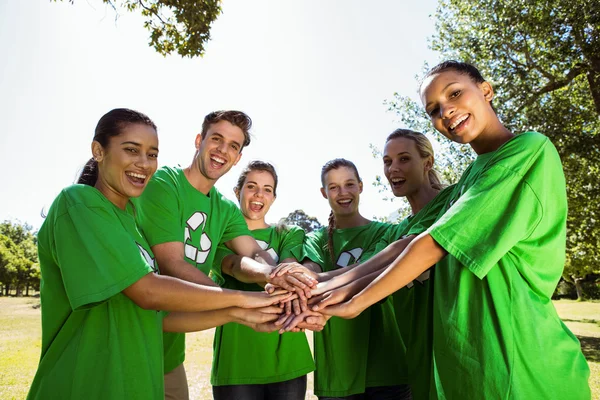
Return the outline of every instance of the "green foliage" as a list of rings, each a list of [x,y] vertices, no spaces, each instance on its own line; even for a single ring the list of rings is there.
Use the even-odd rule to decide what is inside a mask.
[[[436,16],[437,33],[431,41],[432,49],[440,51],[445,58],[454,58],[476,64],[485,77],[490,77],[496,89],[495,105],[505,125],[514,131],[537,130],[547,135],[557,148],[564,166],[569,203],[567,250],[567,262],[564,276],[568,281],[595,272],[600,272],[600,209],[597,202],[600,197],[600,184],[597,178],[600,161],[600,10],[595,1],[585,0],[517,1],[487,0],[474,3],[461,0],[441,0]]]
[[[569,207],[567,226],[567,261],[564,274],[565,281],[574,282],[576,278],[600,272],[600,206],[600,183],[598,177],[600,161],[600,8],[592,0],[526,0],[485,0],[477,2],[462,0],[441,0],[435,16],[437,33],[431,38],[430,47],[440,52],[443,59],[455,59],[472,63],[490,80],[495,89],[494,105],[503,123],[514,132],[530,130],[540,131],[550,138],[560,154],[566,176]],[[394,99],[386,104],[398,114],[402,123],[408,128],[430,132],[431,128],[419,105],[405,97],[395,94]],[[472,155],[453,145],[444,148],[442,138],[441,156],[437,157],[439,168],[446,179],[453,181]]]
[[[8,294],[8,289],[12,287],[16,288],[18,294],[23,287],[28,291],[29,287],[39,289],[41,275],[38,260],[36,244],[37,240],[36,236],[32,233],[32,227],[26,224],[15,223],[8,221],[4,221],[0,226],[0,285],[4,286],[5,293]]]
[[[309,216],[302,210],[295,210],[289,214],[286,218],[282,219],[281,222],[287,225],[293,225],[298,226],[308,233],[318,229],[322,228],[323,226],[315,217]]]
[[[110,5],[117,13],[119,9],[124,9],[129,12],[139,11],[145,19],[144,27],[150,31],[150,44],[159,53],[165,56],[175,51],[183,57],[203,56],[205,51],[205,45],[210,39],[210,31],[211,25],[221,13],[221,2],[217,0],[113,0],[101,0],[106,4]],[[72,3],[76,0],[66,0]],[[52,0],[56,1],[66,1],[64,0]]]

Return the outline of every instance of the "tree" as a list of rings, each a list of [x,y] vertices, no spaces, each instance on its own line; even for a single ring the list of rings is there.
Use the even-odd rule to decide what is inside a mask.
[[[475,64],[495,87],[496,95],[494,105],[501,119],[510,130],[517,132],[535,130],[546,134],[556,146],[564,166],[569,204],[567,227],[567,260],[563,278],[575,284],[588,274],[600,272],[600,210],[597,200],[600,196],[600,183],[597,178],[600,160],[600,11],[595,2],[588,0],[526,0],[485,0],[477,2],[462,0],[441,0],[436,13],[436,33],[431,40],[431,48],[440,52],[443,59],[457,59]],[[405,97],[396,94],[394,100],[388,103],[389,107],[398,112],[406,126],[416,129],[423,128],[425,117],[419,106]],[[459,150],[451,147],[443,150],[448,152],[450,160],[458,156],[457,164],[462,166],[468,155],[461,162]]]
[[[317,230],[323,227],[323,226],[315,217],[309,216],[302,210],[295,210],[286,217],[281,222],[287,225],[293,225],[298,226],[304,230],[307,233]]]
[[[210,31],[211,25],[221,13],[221,2],[216,0],[101,0],[113,8],[118,15],[118,9],[124,9],[129,12],[140,11],[145,20],[144,27],[150,31],[150,45],[159,53],[165,56],[175,51],[182,56],[187,57],[203,56],[205,51],[204,45],[210,40]],[[73,4],[76,0],[66,0]],[[66,1],[64,0],[52,0],[56,1]]]
[[[30,225],[15,222],[5,221],[0,224],[0,284],[4,286],[5,294],[8,295],[11,288],[15,288],[17,295],[21,294],[24,288],[27,296],[31,287],[39,290],[40,278],[40,272],[37,253],[37,239]]]

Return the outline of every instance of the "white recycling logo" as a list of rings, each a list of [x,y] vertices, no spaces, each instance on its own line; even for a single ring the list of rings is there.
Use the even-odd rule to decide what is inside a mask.
[[[207,214],[202,212],[196,211],[186,222],[184,242],[185,243],[184,248],[185,256],[199,264],[203,264],[207,259],[212,246],[212,241],[204,231],[207,221]],[[198,247],[191,243],[191,233],[201,228],[202,230]]]
[[[150,265],[153,271],[156,273],[158,272],[158,269],[156,265],[155,260],[144,247],[143,248],[140,244],[136,243],[141,253],[148,265]]]
[[[338,258],[336,264],[340,267],[346,267],[349,265],[356,263],[359,259],[363,252],[363,248],[356,248],[351,250],[342,252]]]
[[[273,259],[277,264],[279,261],[279,257],[278,255],[273,248],[269,248],[270,244],[264,241],[260,240],[256,240],[262,250],[265,250]]]

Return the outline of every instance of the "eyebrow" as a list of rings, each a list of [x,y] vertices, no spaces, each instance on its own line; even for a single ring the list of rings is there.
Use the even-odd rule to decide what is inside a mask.
[[[459,83],[458,81],[453,81],[455,82],[451,82],[446,85],[442,90],[442,92],[444,91],[450,86],[454,84]],[[432,103],[433,102],[428,102],[425,106],[425,108],[429,107]]]
[[[125,144],[133,145],[139,147],[141,147],[141,144],[136,142],[130,141],[124,141],[126,142],[122,142],[121,145],[127,145]],[[153,146],[151,146],[151,149],[154,150],[159,151],[159,149],[157,147]]]
[[[254,181],[246,181],[246,184],[252,183],[258,186],[258,183]],[[273,186],[269,184],[263,186],[267,187],[271,187],[272,188]]]

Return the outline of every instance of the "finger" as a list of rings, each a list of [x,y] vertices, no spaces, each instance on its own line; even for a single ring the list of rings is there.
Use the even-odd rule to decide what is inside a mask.
[[[285,313],[288,315],[292,314],[291,313],[291,302],[287,302],[285,306]]]
[[[332,292],[327,292],[329,293],[325,294],[321,300],[313,305],[312,310],[313,311],[318,311],[325,307],[331,300],[332,294]]]
[[[292,329],[296,327],[297,324],[303,321],[304,317],[303,315],[293,315],[293,317],[287,320],[283,327],[281,327],[280,332],[281,333],[287,332],[292,330]]]
[[[275,305],[271,305],[273,306],[269,306],[258,309],[258,311],[259,311],[266,314],[280,314],[282,313],[282,309],[279,306]]]
[[[314,287],[317,283],[316,281],[307,275],[301,272],[295,272],[291,274],[288,274],[288,278],[290,276],[294,277],[297,280],[310,287]]]
[[[308,311],[308,305],[306,300],[308,300],[305,298],[300,298],[300,300],[299,301],[301,310],[304,314],[304,312]]]
[[[291,291],[279,288],[275,288],[277,289],[271,293],[268,294],[272,294],[270,295],[274,296],[282,294],[288,293]]]
[[[298,298],[297,300],[293,300],[292,303],[293,310],[295,315],[300,315],[301,313],[301,309]]]
[[[284,279],[286,283],[294,286],[295,287],[303,289],[306,288],[306,285],[296,278],[295,275],[288,274],[281,278]]]
[[[287,263],[286,265],[277,272],[277,276],[281,276],[289,272],[295,268],[296,267],[300,265],[301,264],[295,263]]]
[[[324,326],[323,325],[313,324],[312,324],[305,322],[298,324],[297,328],[299,328],[303,331],[306,329],[313,331],[319,332],[323,330]]]
[[[288,319],[293,317],[287,314],[282,314],[275,322],[274,324],[279,328],[280,326],[284,326]]]

